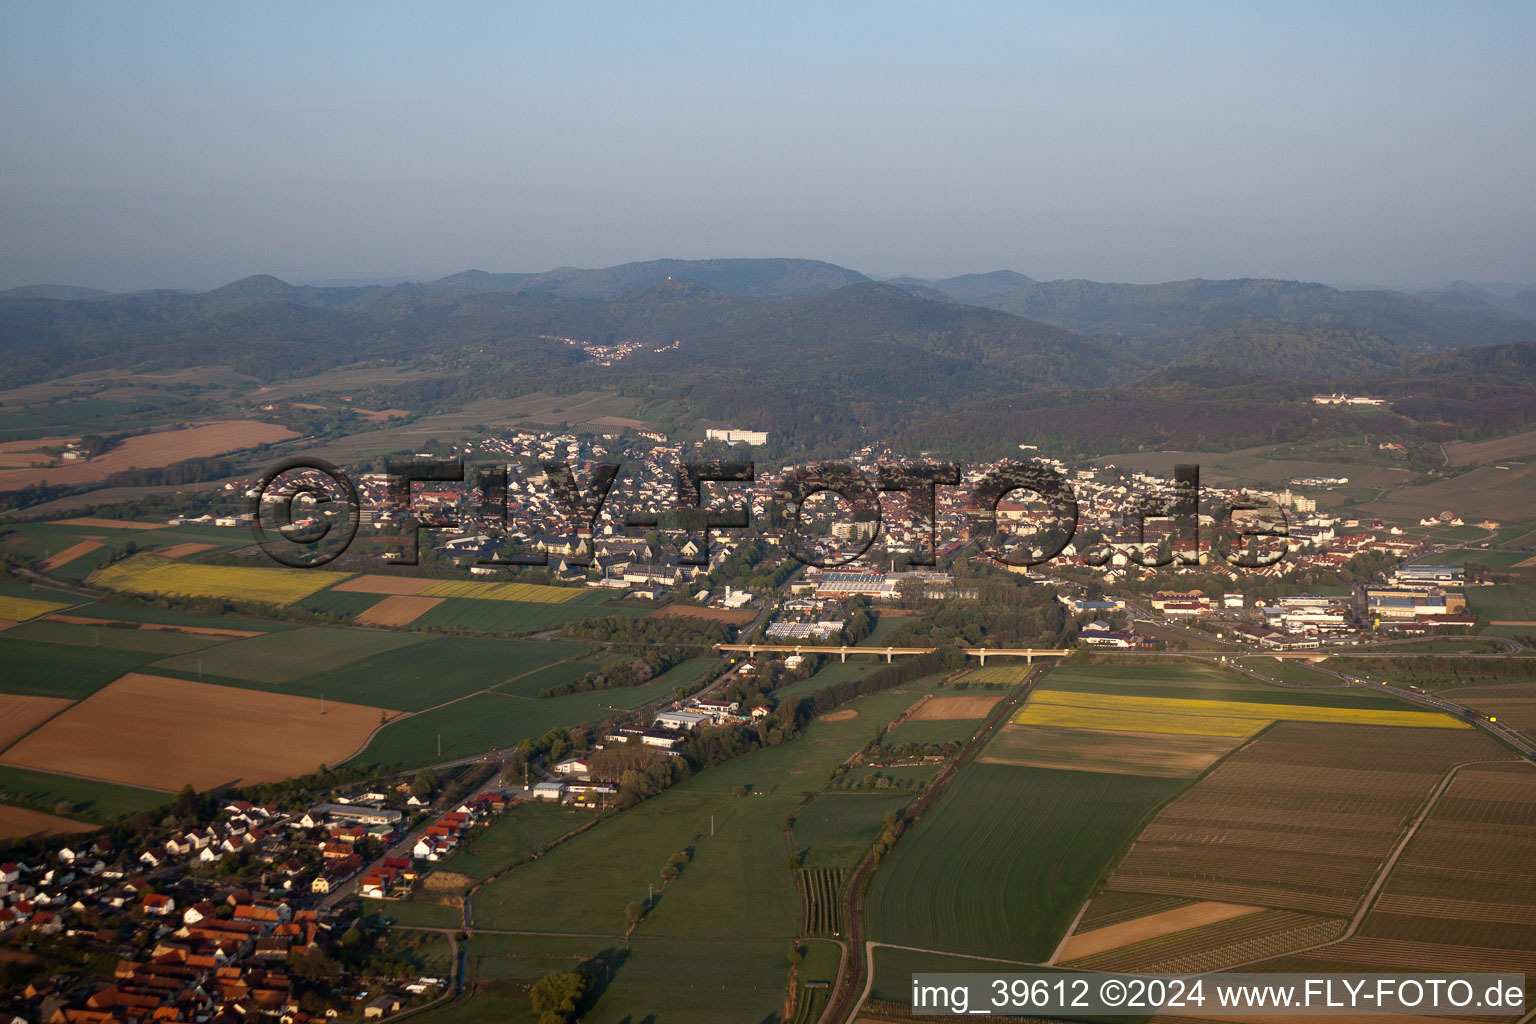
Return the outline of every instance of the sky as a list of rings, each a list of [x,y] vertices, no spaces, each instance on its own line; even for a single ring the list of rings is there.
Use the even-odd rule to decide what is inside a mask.
[[[450,4],[99,4],[10,0],[0,14],[0,287],[55,282],[121,290],[155,287],[208,288],[257,272],[297,281],[439,276],[469,268],[507,273],[668,257],[788,256],[823,259],[878,276],[938,277],[1007,268],[1035,277],[1138,281],[1255,276],[1408,287],[1468,281],[1536,283],[1536,3],[1224,3]]]

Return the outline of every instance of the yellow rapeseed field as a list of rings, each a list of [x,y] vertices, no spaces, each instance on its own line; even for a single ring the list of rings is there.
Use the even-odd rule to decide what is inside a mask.
[[[67,607],[69,605],[26,598],[12,597],[0,595],[0,620],[22,621],[46,614]]]
[[[1195,715],[1172,713],[1158,713],[1150,709],[1138,710],[1104,709],[1042,702],[1032,699],[1011,719],[1015,724],[1078,728],[1116,732],[1132,732],[1243,738],[1252,735],[1269,724],[1268,720],[1207,714]]]
[[[1054,713],[1077,719],[1085,715],[1087,719],[1056,723],[1108,729],[1127,728],[1122,726],[1095,724],[1092,716],[1113,714],[1118,722],[1121,715],[1130,715],[1132,720],[1147,718],[1159,721],[1171,716],[1224,721],[1250,720],[1261,724],[1276,720],[1325,723],[1440,728],[1471,728],[1468,724],[1442,713],[1405,710],[1326,707],[1273,703],[1134,696],[1046,690],[1034,694],[1015,721],[1025,721],[1034,706],[1049,706],[1073,710]],[[1187,731],[1142,726],[1139,731]],[[1230,735],[1234,733],[1216,732],[1212,735]]]
[[[583,592],[578,589],[523,583],[485,583],[469,581],[441,581],[419,592],[422,596],[511,601],[531,603],[565,603]]]
[[[149,554],[141,554],[96,570],[89,579],[93,584],[112,589],[147,595],[217,598],[282,605],[302,599],[344,578],[336,573],[272,566],[255,567],[207,565],[171,561]]]

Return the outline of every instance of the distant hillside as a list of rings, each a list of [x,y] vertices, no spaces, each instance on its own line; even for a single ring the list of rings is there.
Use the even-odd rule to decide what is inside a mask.
[[[1494,379],[1506,382],[1536,382],[1536,342],[1482,347],[1432,354],[1415,359],[1401,367],[1404,376]]]
[[[665,259],[598,269],[560,268],[530,277],[514,286],[519,290],[546,291],[569,297],[610,298],[670,279],[693,282],[726,294],[763,299],[798,298],[869,280],[863,274],[820,261],[795,259],[742,259],[686,260]]]
[[[1223,382],[1266,380],[1317,380],[1368,376],[1399,366],[1406,356],[1402,347],[1373,332],[1359,328],[1307,326],[1276,318],[1248,317],[1232,327],[1203,333],[1195,338],[1187,351],[1149,381],[1197,380],[1208,371],[1216,371]]]
[[[66,285],[43,284],[18,287],[0,291],[0,298],[28,298],[62,300],[80,300],[104,297],[111,294],[98,289]]]
[[[943,281],[924,283],[960,301],[971,301],[1090,335],[1110,335],[1145,341],[1192,335],[1232,327],[1251,316],[1283,318],[1308,326],[1346,326],[1371,331],[1410,349],[1434,350],[1536,339],[1536,319],[1511,319],[1512,311],[1522,300],[1504,300],[1500,310],[1481,309],[1471,295],[1460,309],[1428,299],[1391,291],[1343,291],[1320,284],[1268,279],[1192,280],[1149,285],[1112,284],[1082,280],[1032,281],[993,294],[973,286],[974,278],[1007,281],[1006,273],[956,279],[951,292]]]
[[[1001,270],[988,273],[963,275],[945,279],[931,281],[912,278],[893,279],[890,283],[910,291],[924,290],[939,293],[957,302],[976,305],[990,305],[996,300],[1020,289],[1036,283],[1033,279],[1010,270]]]

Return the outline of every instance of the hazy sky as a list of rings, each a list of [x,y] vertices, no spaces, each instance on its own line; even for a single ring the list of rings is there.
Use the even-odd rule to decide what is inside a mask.
[[[1536,281],[1536,3],[1004,4],[518,4],[80,4],[9,0],[0,14],[0,287],[52,281],[112,288],[211,286],[258,271],[301,280],[598,266],[655,257],[798,256],[825,259],[873,274],[938,276],[1008,267],[1036,277],[1152,281],[1190,277],[1275,276],[1343,282]]]

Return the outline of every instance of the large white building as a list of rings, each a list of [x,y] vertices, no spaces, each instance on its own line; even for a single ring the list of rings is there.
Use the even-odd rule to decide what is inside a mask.
[[[740,443],[755,446],[766,445],[768,441],[768,433],[763,431],[751,431],[728,428],[726,429],[706,429],[706,440],[722,441],[732,444]]]

